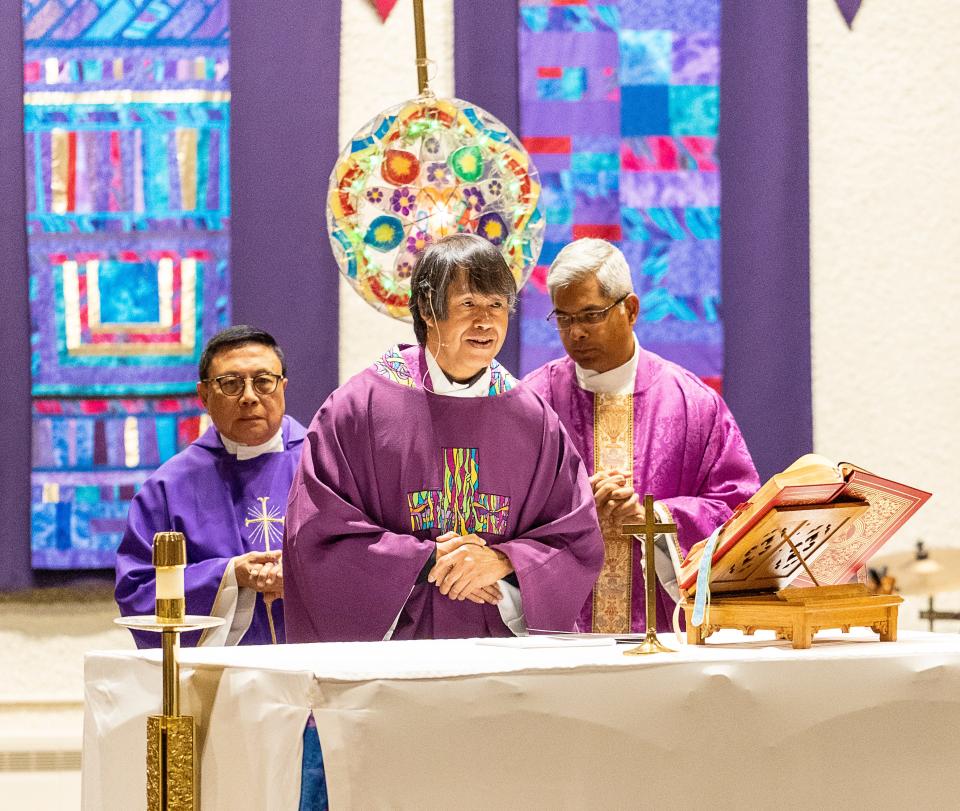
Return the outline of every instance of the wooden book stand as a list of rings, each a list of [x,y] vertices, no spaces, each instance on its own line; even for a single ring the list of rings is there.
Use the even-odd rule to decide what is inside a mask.
[[[792,589],[787,585],[803,572],[812,578],[809,565],[829,547],[830,539],[850,522],[858,519],[869,506],[864,502],[841,502],[824,505],[778,507],[770,510],[750,532],[713,567],[710,581],[711,599],[704,623],[698,627],[691,625],[694,603],[692,594],[688,594],[682,604],[686,620],[689,644],[704,644],[707,637],[724,628],[736,628],[749,635],[760,629],[775,631],[778,638],[790,640],[795,649],[808,649],[818,629],[838,628],[847,633],[851,627],[866,626],[880,634],[881,641],[896,641],[898,608],[903,599],[896,595],[873,595],[860,583]]]

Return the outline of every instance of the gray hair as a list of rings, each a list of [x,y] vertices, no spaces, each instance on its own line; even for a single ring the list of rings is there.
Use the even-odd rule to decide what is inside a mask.
[[[623,254],[616,246],[604,240],[595,238],[582,238],[568,244],[559,253],[549,268],[547,279],[547,287],[552,298],[558,290],[580,281],[589,275],[595,273],[601,292],[610,299],[618,299],[634,291],[629,267]]]

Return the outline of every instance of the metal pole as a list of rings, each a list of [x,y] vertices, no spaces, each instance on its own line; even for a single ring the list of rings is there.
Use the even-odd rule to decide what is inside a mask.
[[[423,95],[428,89],[428,85],[426,45],[423,0],[413,0],[416,50],[416,59],[419,94]]]
[[[656,615],[656,578],[654,561],[655,559],[654,532],[650,531],[645,533],[644,542],[645,605],[646,641],[655,640],[657,636],[656,631],[657,620]],[[652,524],[653,518],[652,514],[653,510],[652,498],[647,504],[645,501],[645,509],[651,510],[647,515],[647,522]]]
[[[177,649],[177,632],[165,629],[162,633],[162,648],[163,716],[179,716],[179,669],[176,655]]]

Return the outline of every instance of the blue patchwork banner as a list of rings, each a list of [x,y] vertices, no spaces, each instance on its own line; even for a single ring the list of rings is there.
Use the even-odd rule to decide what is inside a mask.
[[[551,308],[546,289],[546,270],[564,244],[581,237],[602,237],[618,244],[630,264],[642,308],[636,329],[641,345],[690,369],[719,390],[722,384],[723,334],[720,310],[720,174],[716,154],[719,114],[719,38],[720,0],[619,0],[611,3],[580,0],[520,0],[519,47],[521,134],[540,172],[547,225],[540,263],[521,296],[521,373],[528,372],[563,352],[559,337],[545,319]]]
[[[193,395],[202,346],[229,319],[229,0],[24,0],[24,120],[34,413],[32,491],[33,566],[40,568],[110,567],[129,500],[151,471],[198,435],[203,412]]]

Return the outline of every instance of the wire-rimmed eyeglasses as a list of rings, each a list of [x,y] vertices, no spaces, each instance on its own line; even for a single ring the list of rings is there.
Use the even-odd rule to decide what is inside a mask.
[[[547,316],[547,320],[553,322],[559,331],[567,330],[577,323],[588,325],[595,325],[604,321],[611,310],[621,304],[630,294],[626,293],[611,305],[599,310],[589,310],[574,314],[567,314],[554,310]]]
[[[260,373],[253,377],[230,374],[223,375],[213,378],[207,378],[200,381],[207,383],[216,383],[221,394],[228,397],[240,397],[244,392],[247,380],[251,380],[256,394],[264,396],[273,394],[276,390],[280,381],[284,379],[283,375],[268,373]]]

